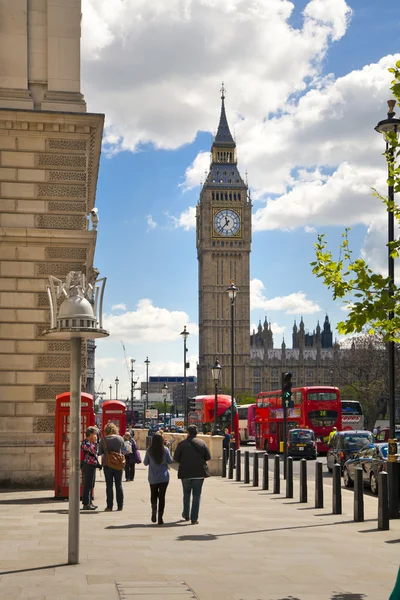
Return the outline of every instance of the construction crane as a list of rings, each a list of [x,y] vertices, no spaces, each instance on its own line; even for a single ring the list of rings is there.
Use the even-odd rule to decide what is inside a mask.
[[[130,379],[130,371],[129,367],[128,362],[126,351],[126,349],[124,344],[121,340],[121,343],[123,350],[125,361],[126,366],[128,375],[128,382]]]

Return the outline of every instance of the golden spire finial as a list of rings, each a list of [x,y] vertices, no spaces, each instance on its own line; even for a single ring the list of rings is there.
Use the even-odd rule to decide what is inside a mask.
[[[220,90],[221,94],[221,99],[223,100],[225,99],[225,95],[226,89],[224,85],[224,82],[222,82],[222,86]]]

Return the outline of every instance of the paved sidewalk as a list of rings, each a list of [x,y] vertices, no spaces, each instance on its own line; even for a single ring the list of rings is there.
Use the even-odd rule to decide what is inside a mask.
[[[101,511],[81,513],[80,565],[67,566],[67,502],[54,501],[52,492],[31,492],[11,491],[0,493],[0,598],[5,600],[24,599],[47,600],[85,599],[102,600],[153,600],[157,599],[178,600],[193,598],[206,600],[387,600],[394,585],[399,564],[400,522],[391,522],[391,531],[381,532],[376,529],[377,499],[365,497],[365,523],[352,523],[353,493],[343,489],[343,516],[330,515],[331,488],[325,486],[325,509],[313,509],[313,485],[309,490],[308,505],[298,503],[298,484],[295,482],[295,499],[289,500],[241,483],[214,477],[205,481],[198,526],[181,521],[181,486],[173,469],[168,490],[164,527],[151,524],[146,467],[139,465],[134,483],[124,483],[125,503],[123,512],[105,513]],[[103,510],[105,504],[105,485],[102,476],[96,485],[96,501]]]

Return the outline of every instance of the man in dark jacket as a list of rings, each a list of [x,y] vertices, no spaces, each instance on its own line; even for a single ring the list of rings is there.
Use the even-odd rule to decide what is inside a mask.
[[[198,524],[198,518],[201,494],[204,478],[209,476],[207,461],[211,459],[211,455],[205,443],[199,439],[195,439],[197,435],[197,427],[191,424],[188,428],[188,437],[178,445],[174,455],[174,460],[179,463],[178,478],[182,480],[183,494],[183,510],[182,517],[187,521],[191,520],[191,524]],[[192,499],[192,505],[190,509],[191,494],[193,494]]]

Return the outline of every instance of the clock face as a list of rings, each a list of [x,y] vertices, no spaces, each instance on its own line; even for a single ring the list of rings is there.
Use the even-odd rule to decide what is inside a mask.
[[[230,237],[235,235],[239,232],[240,228],[240,216],[234,211],[230,209],[223,209],[216,213],[214,217],[214,226],[216,233],[222,236]]]

